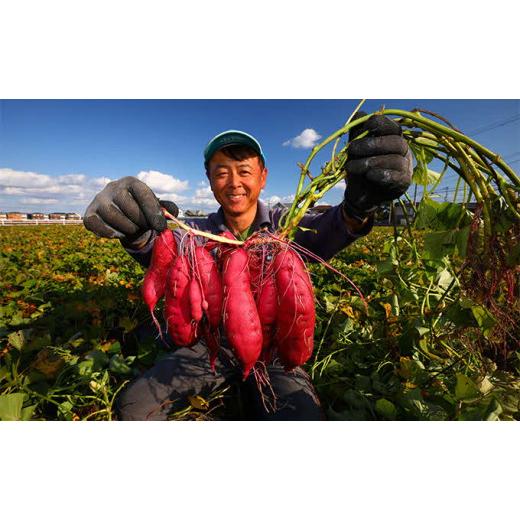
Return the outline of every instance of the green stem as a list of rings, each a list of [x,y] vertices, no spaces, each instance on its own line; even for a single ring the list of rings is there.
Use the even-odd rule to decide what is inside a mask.
[[[493,179],[501,195],[514,214],[518,215],[516,198],[511,189],[511,195],[503,177],[492,165],[496,165],[512,183],[514,188],[520,188],[520,180],[513,170],[497,155],[454,128],[442,124],[422,116],[418,113],[395,109],[381,109],[377,114],[400,117],[398,121],[405,129],[403,134],[406,139],[414,141],[416,146],[423,146],[435,157],[444,161],[444,167],[436,185],[438,185],[448,167],[457,172],[464,182],[464,193],[467,183],[477,202],[483,204],[485,233],[489,236],[492,224],[489,197],[496,192],[491,183]],[[352,121],[353,114],[359,109],[359,104],[345,125],[313,148],[301,172],[293,204],[282,218],[279,230],[284,237],[294,238],[299,223],[308,209],[339,181],[345,178],[344,166],[348,158],[348,144],[336,155],[338,140],[355,126],[363,124],[375,114],[370,114]],[[322,168],[322,173],[305,186],[310,166],[317,154],[326,146],[336,139],[331,161]],[[455,192],[455,200],[461,185],[459,178]],[[363,132],[357,139],[363,138],[368,132]],[[420,132],[406,128],[421,128]],[[424,143],[420,138],[429,140]]]
[[[452,137],[455,141],[467,144],[489,158],[502,169],[511,180],[515,186],[520,187],[520,179],[510,167],[501,159],[500,155],[495,154],[480,144],[464,134],[415,113],[396,109],[386,109],[381,112],[382,115],[396,115],[420,123],[431,130],[436,130],[442,135]]]

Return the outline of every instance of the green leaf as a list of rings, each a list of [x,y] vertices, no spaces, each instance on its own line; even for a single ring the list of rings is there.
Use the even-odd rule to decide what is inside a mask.
[[[434,158],[433,154],[428,149],[410,143],[410,148],[414,154],[416,161],[416,165],[414,168],[412,178],[412,182],[424,186],[437,182],[440,175],[428,169],[428,165]]]
[[[365,375],[360,374],[356,374],[355,377],[355,389],[358,390],[366,392],[370,392],[372,390],[371,381],[369,377]]]
[[[420,337],[421,337],[429,333],[430,332],[430,328],[421,326],[415,326],[415,328],[417,331]]]
[[[137,325],[139,320],[133,319],[127,316],[125,316],[119,319],[119,326],[123,328],[126,333],[132,331]]]
[[[14,393],[0,396],[0,420],[7,421],[17,421],[21,419],[22,415],[22,408],[25,394],[21,393]]]
[[[38,405],[31,405],[33,406],[28,406],[22,409],[20,419],[24,421],[30,421],[32,417],[37,406]]]
[[[428,169],[421,163],[415,166],[413,170],[412,182],[418,185],[424,186],[428,186],[428,173],[427,175]]]
[[[495,319],[486,308],[479,305],[471,307],[471,311],[475,319],[482,330],[485,337],[489,337],[490,334],[496,323]]]
[[[103,351],[97,350],[93,350],[89,352],[85,355],[86,360],[92,360],[93,364],[92,365],[92,371],[97,372],[104,367],[109,363],[109,359],[107,355]]]
[[[116,341],[110,345],[107,351],[107,352],[111,354],[120,353],[121,351],[121,345],[119,341]]]
[[[465,375],[461,373],[457,373],[456,376],[455,397],[459,400],[473,399],[481,395],[479,390],[477,386],[470,378]]]
[[[421,417],[426,408],[424,400],[421,395],[421,391],[418,387],[404,393],[400,401],[404,409],[411,413],[416,417],[418,416]]]
[[[470,231],[470,227],[469,225],[454,231],[454,238],[456,246],[460,256],[464,259],[466,257],[467,247]]]
[[[433,184],[437,183],[441,175],[439,175],[441,174],[430,169],[427,169],[427,176],[428,184]]]
[[[464,228],[470,225],[472,217],[471,213],[461,204],[449,202],[439,202],[425,196],[421,201],[417,209],[415,221],[415,227],[418,229],[428,229],[438,231],[451,231]]]
[[[77,364],[77,371],[80,376],[89,376],[91,375],[93,371],[94,361],[93,359],[88,359],[86,360],[81,362]]]
[[[466,254],[466,245],[469,232],[469,228],[464,228],[459,230],[439,231],[434,231],[424,235],[424,249],[423,256],[425,259],[436,260],[441,260],[445,257],[454,255],[457,250],[459,254],[463,259]]]
[[[450,234],[445,232],[432,232],[424,236],[424,245],[423,256],[425,259],[436,260],[442,260],[445,256],[452,255],[454,251],[454,245],[449,240]]]
[[[128,358],[125,360],[120,354],[116,354],[110,358],[109,368],[111,372],[122,375],[132,375],[132,369],[127,363],[127,361],[131,362],[134,358],[133,356]]]
[[[506,261],[507,265],[510,267],[514,267],[520,264],[520,242],[517,243],[512,245],[510,250],[507,252]]]
[[[404,379],[415,382],[419,382],[423,380],[426,376],[425,372],[425,368],[422,362],[418,360],[412,358],[404,357],[400,357],[400,365],[396,372]]]
[[[479,388],[480,392],[484,395],[490,392],[494,389],[494,386],[491,382],[488,376],[486,375],[479,384]]]
[[[73,405],[72,403],[68,401],[63,401],[65,402],[60,403],[58,407],[58,413],[59,417],[63,420],[71,420],[73,416],[72,409],[73,409]]]
[[[8,340],[11,345],[15,348],[20,351],[27,345],[32,333],[32,329],[23,329],[25,330],[20,330],[12,333],[8,335]]]
[[[485,420],[488,421],[496,421],[500,420],[500,416],[503,412],[503,409],[499,402],[495,399],[493,399],[486,410],[485,415]]]
[[[382,398],[377,400],[375,406],[376,412],[382,416],[387,419],[394,420],[397,412],[396,408],[393,403],[386,399]]]
[[[338,298],[339,300],[338,296],[333,295],[329,294],[326,294],[323,299],[325,303],[326,311],[329,314],[331,314],[337,310]]]
[[[444,269],[439,272],[435,282],[437,286],[444,290],[448,289],[453,280],[453,276],[452,275],[447,269]]]

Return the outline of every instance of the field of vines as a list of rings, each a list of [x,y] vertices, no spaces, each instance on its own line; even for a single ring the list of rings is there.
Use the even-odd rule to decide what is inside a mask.
[[[472,227],[477,217],[459,204],[423,199],[412,227],[378,227],[333,259],[332,265],[356,284],[357,289],[321,264],[310,266],[316,295],[317,322],[314,354],[305,367],[311,376],[330,420],[516,420],[520,418],[519,294],[507,276],[499,278],[491,300],[479,292],[478,282],[467,278],[468,263],[477,261],[467,252],[472,243]],[[123,387],[168,351],[160,344],[135,332],[150,319],[139,292],[144,270],[128,256],[117,240],[98,239],[81,226],[7,227],[0,230],[0,420],[115,420],[114,402]],[[231,385],[210,395],[190,396],[189,405],[172,412],[171,420],[222,420],[234,418],[240,396]],[[507,259],[513,276],[518,277],[518,245]]]

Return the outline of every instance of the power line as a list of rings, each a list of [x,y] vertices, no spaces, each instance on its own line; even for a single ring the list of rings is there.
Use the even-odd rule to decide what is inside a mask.
[[[450,168],[448,172],[444,174],[441,182],[444,182],[450,180],[455,179],[460,176],[460,174]],[[509,158],[517,157],[520,153],[520,151],[517,151],[510,154],[501,157],[504,161],[508,160],[508,164],[512,164],[516,163],[520,161],[520,159],[517,159],[513,161],[509,161]]]
[[[502,120],[500,120],[495,122],[478,128],[468,133],[468,135],[475,136],[494,129],[500,127],[513,123],[520,120],[520,114],[518,114]]]

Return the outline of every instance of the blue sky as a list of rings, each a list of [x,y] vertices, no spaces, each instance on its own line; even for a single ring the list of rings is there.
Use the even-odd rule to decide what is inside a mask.
[[[0,211],[75,211],[82,213],[89,202],[106,182],[128,175],[138,176],[150,185],[158,195],[176,200],[183,209],[213,210],[216,206],[205,181],[202,152],[208,140],[217,133],[230,128],[245,130],[258,138],[265,152],[269,174],[267,186],[262,196],[267,201],[288,200],[296,187],[298,172],[297,162],[304,162],[317,136],[326,137],[342,125],[359,100],[26,100],[0,100]],[[520,163],[520,104],[518,100],[368,100],[362,109],[370,112],[378,109],[383,104],[388,108],[426,108],[447,117],[451,122],[486,146],[502,155],[516,168]],[[336,203],[341,200],[342,190],[334,188],[325,198],[325,202]],[[455,181],[455,175],[448,175],[447,180],[440,188],[451,189]]]

